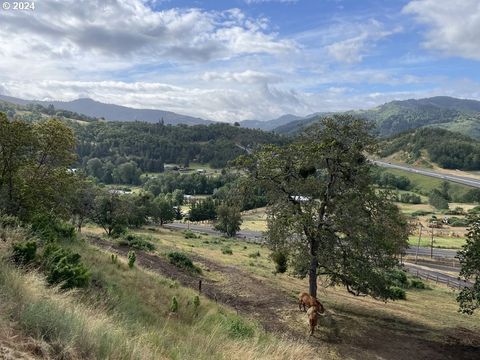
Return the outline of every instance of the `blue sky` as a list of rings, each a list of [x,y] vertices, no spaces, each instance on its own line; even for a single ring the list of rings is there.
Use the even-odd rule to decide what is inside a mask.
[[[0,93],[24,98],[70,100],[80,97],[90,97],[100,101],[142,108],[155,108],[222,121],[253,119],[267,120],[288,113],[300,115],[323,111],[369,108],[391,100],[444,95],[480,99],[479,83],[480,67],[480,2],[476,0],[356,0],[202,0],[35,0],[35,11],[0,11]]]

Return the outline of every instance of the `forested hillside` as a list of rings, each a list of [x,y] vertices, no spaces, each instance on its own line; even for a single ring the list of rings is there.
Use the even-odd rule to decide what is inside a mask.
[[[371,121],[375,124],[379,136],[386,137],[410,130],[426,126],[433,126],[445,128],[475,138],[480,138],[480,101],[459,99],[448,97],[435,97],[423,99],[413,99],[401,101],[393,101],[372,109],[351,111],[346,113]],[[295,135],[310,125],[318,121],[321,117],[318,116],[296,121],[282,126],[275,129],[275,132],[282,134]]]
[[[112,172],[116,166],[133,161],[142,172],[162,172],[164,163],[172,163],[182,165],[187,165],[191,162],[207,163],[213,167],[218,168],[225,166],[229,161],[246,152],[243,148],[253,148],[259,144],[271,143],[278,144],[284,143],[285,139],[277,135],[258,130],[246,129],[226,124],[220,124],[189,126],[184,125],[172,126],[159,123],[153,124],[138,122],[94,122],[87,125],[72,124],[77,137],[79,161],[80,166],[101,166],[104,172]]]
[[[411,163],[420,159],[424,154],[428,155],[428,159],[441,167],[449,169],[472,170],[480,170],[480,144],[479,142],[461,134],[438,128],[427,127],[400,134],[384,141],[381,146],[382,150],[381,155],[385,157],[398,153],[407,161]]]

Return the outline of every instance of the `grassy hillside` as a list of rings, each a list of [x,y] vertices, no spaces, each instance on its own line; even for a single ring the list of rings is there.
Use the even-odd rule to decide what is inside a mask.
[[[425,154],[427,159],[446,169],[475,170],[480,169],[480,142],[463,135],[442,129],[428,127],[409,131],[390,138],[384,141],[380,144],[382,157],[388,157],[396,154],[400,154],[406,162],[411,164],[421,160]]]
[[[459,132],[470,137],[476,138],[480,137],[480,101],[459,99],[448,97],[434,97],[432,98],[414,100],[394,101],[382,105],[372,109],[364,110],[349,111],[348,113],[373,122],[376,126],[378,132],[381,137],[386,137],[410,130],[426,126],[431,126],[442,127],[446,129]],[[274,129],[278,133],[292,135],[296,134],[318,120],[318,117],[314,117],[295,121]]]

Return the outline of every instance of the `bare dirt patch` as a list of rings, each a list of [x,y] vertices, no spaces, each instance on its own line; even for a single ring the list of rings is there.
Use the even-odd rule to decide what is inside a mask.
[[[381,319],[343,309],[335,311],[329,308],[329,315],[320,320],[320,328],[313,337],[308,338],[306,316],[298,310],[295,296],[279,289],[243,270],[235,266],[220,264],[212,260],[193,254],[189,254],[193,261],[200,264],[208,271],[221,274],[221,280],[213,280],[208,277],[184,271],[169,263],[168,260],[158,255],[137,251],[137,261],[142,267],[174,279],[184,286],[197,290],[199,281],[202,280],[202,293],[211,299],[235,309],[239,313],[260,322],[265,330],[295,339],[308,339],[312,343],[323,348],[328,347],[345,359],[473,359],[480,359],[480,344],[477,344],[477,338],[469,329],[453,330],[437,341],[427,340],[425,336],[434,331],[416,323],[401,319]],[[125,257],[130,249],[96,237],[89,237],[90,242],[101,248]],[[475,339],[466,343],[462,338]],[[366,322],[369,326],[365,327]]]

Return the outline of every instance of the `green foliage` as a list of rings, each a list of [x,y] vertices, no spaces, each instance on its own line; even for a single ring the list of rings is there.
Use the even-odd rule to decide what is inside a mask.
[[[457,296],[457,300],[460,306],[460,310],[462,313],[471,314],[480,307],[480,218],[476,216],[470,219],[471,224],[468,230],[465,244],[457,254],[461,267],[460,276],[473,282],[473,286],[469,287],[464,287]]]
[[[395,175],[389,172],[384,171],[383,169],[377,168],[372,173],[372,178],[373,182],[383,188],[387,188],[403,190],[410,190],[412,186],[410,180],[405,176],[401,176]]]
[[[462,200],[463,202],[470,203],[480,203],[480,189],[471,189],[463,195]]]
[[[412,288],[421,289],[425,289],[427,288],[424,282],[419,279],[416,279],[414,278],[410,280],[409,285]]]
[[[95,206],[92,218],[93,218],[94,222],[101,226],[105,231],[108,236],[117,236],[124,233],[129,222],[129,217],[132,211],[132,210],[127,199],[114,191],[109,192],[105,192],[97,197],[95,201]]]
[[[201,273],[201,269],[193,264],[192,260],[185,254],[180,252],[170,252],[167,256],[171,264],[172,264],[180,268],[196,273]]]
[[[224,246],[223,248],[222,246],[221,252],[222,250],[222,254],[233,255],[233,252],[231,248],[229,247],[231,246]]]
[[[480,143],[476,140],[464,135],[446,130],[437,128],[420,128],[397,136],[384,142],[382,148],[381,156],[388,156],[400,151],[408,155],[410,161],[414,161],[420,158],[422,152],[426,151],[430,159],[441,167],[449,169],[472,170],[476,170],[480,169]]]
[[[251,253],[249,254],[248,257],[253,258],[257,258],[261,256],[261,255],[259,251],[255,251],[257,252]]]
[[[197,221],[214,220],[217,218],[216,205],[212,198],[207,198],[207,199],[193,203],[189,212],[188,217],[190,221]]]
[[[317,289],[317,273],[326,273],[330,284],[345,285],[348,291],[356,295],[365,294],[388,299],[390,283],[386,273],[398,264],[398,254],[408,246],[408,225],[406,219],[392,202],[390,194],[379,190],[372,182],[372,164],[366,159],[366,154],[377,150],[377,144],[371,133],[371,126],[363,120],[344,115],[335,115],[321,120],[318,125],[310,128],[297,139],[285,147],[273,146],[264,146],[249,156],[245,156],[237,162],[250,177],[251,184],[265,189],[269,204],[267,221],[268,225],[267,239],[271,248],[284,250],[289,254],[299,254],[290,260],[305,259],[309,262],[309,292],[315,296]]]
[[[215,224],[215,229],[220,231],[230,237],[234,237],[239,230],[241,225],[242,221],[241,213],[239,208],[235,206],[230,206],[227,204],[220,204],[217,209],[217,221]]]
[[[413,212],[412,211],[411,216],[412,216],[416,217],[429,215],[433,213],[430,211],[422,210],[418,210]]]
[[[185,238],[188,239],[195,239],[199,237],[193,232],[194,231],[189,230],[185,230],[183,233]]]
[[[448,201],[448,200],[444,198],[444,197],[440,191],[436,189],[434,189],[430,194],[428,200],[430,205],[431,205],[437,209],[442,210],[447,209],[449,208]]]
[[[461,218],[455,217],[452,217],[448,218],[448,224],[453,227],[465,227],[469,225],[469,223],[468,219]]]
[[[69,289],[77,287],[83,287],[87,286],[91,275],[85,266],[80,262],[81,256],[55,244],[49,244],[44,248],[42,264],[47,276],[48,283],[53,284],[61,284],[61,289]]]
[[[246,323],[244,320],[239,317],[235,317],[227,320],[227,327],[229,335],[234,338],[241,339],[245,339],[253,337],[255,333],[255,329],[251,325]]]
[[[111,256],[110,256],[112,264],[117,264],[118,260],[118,258],[117,254],[111,254]]]
[[[136,260],[136,255],[135,251],[131,250],[132,251],[129,251],[127,255],[128,263],[129,268],[133,268]]]
[[[30,263],[35,260],[37,248],[37,243],[33,240],[29,241],[24,241],[12,244],[12,255],[11,257],[14,262],[18,264],[25,265]]]
[[[176,297],[174,296],[173,296],[171,301],[170,308],[170,312],[174,313],[178,312],[179,305]]]
[[[388,274],[390,279],[390,283],[398,287],[404,288],[408,288],[409,284],[408,277],[407,279],[407,275],[404,270],[392,269]]]
[[[272,252],[271,257],[275,264],[275,272],[278,273],[284,273],[287,271],[288,265],[288,256],[286,252],[281,250],[277,250]]]
[[[31,228],[35,235],[41,239],[47,242],[64,241],[68,241],[70,242],[76,239],[75,228],[71,224],[67,223],[48,213],[38,213],[31,219]]]
[[[406,291],[402,288],[395,286],[393,286],[389,288],[388,293],[388,298],[394,300],[406,300]]]
[[[121,164],[134,161],[142,172],[164,172],[164,163],[187,164],[194,161],[218,168],[225,167],[228,161],[232,160],[245,152],[237,144],[250,148],[257,144],[274,143],[279,144],[285,141],[280,136],[262,131],[235,127],[225,124],[220,124],[189,126],[165,126],[158,123],[154,124],[139,122],[93,122],[86,125],[72,124],[78,139],[78,154],[85,164],[90,160],[96,158],[101,161],[101,171],[90,173],[106,183],[114,181],[113,171]],[[175,188],[161,191],[165,193],[174,192]],[[178,189],[183,189],[186,193],[195,194],[179,186]]]
[[[0,176],[0,209],[9,214],[18,216],[23,220],[29,220],[36,212],[49,212],[59,215],[66,215],[67,210],[64,198],[71,190],[73,176],[67,170],[75,159],[75,140],[72,130],[59,120],[53,119],[32,123],[16,120],[10,121],[4,114],[0,112],[0,169],[2,169]]]
[[[193,301],[194,308],[197,309],[200,305],[200,299],[198,295],[195,295]]]
[[[125,245],[133,249],[140,250],[151,251],[155,250],[155,245],[150,242],[143,237],[143,236],[131,234],[129,234],[124,236],[117,242],[121,245]]]
[[[415,204],[422,204],[421,197],[415,194],[409,193],[404,193],[397,197],[398,201],[402,203]]]
[[[162,227],[164,223],[172,222],[176,217],[176,213],[173,205],[171,201],[166,200],[165,197],[159,196],[154,200],[154,204],[152,216],[155,222],[159,222]]]
[[[19,218],[15,216],[6,214],[0,212],[0,227],[7,228],[7,227],[12,228],[19,227],[21,224],[21,222]]]

